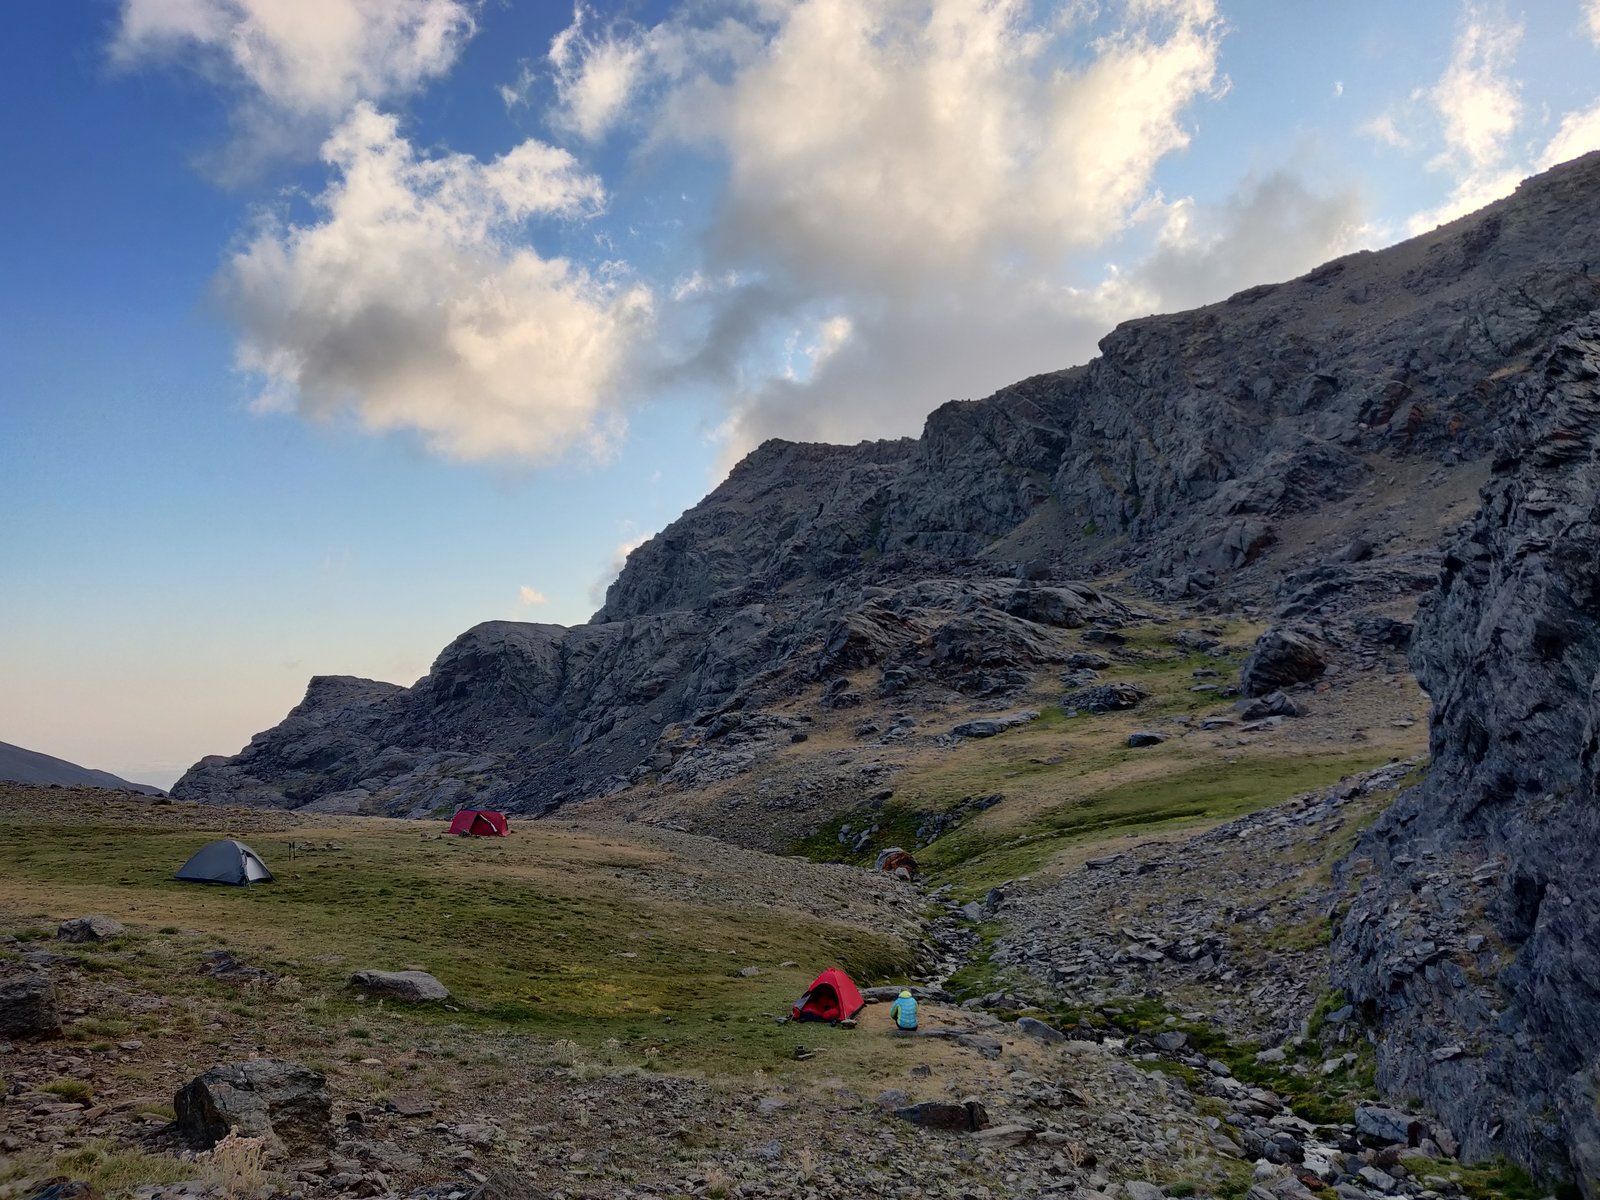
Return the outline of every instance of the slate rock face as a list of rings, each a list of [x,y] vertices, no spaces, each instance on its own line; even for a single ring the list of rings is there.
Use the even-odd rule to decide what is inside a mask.
[[[920,437],[840,447],[769,441],[750,453],[709,496],[633,553],[592,621],[580,627],[489,621],[462,634],[413,687],[327,676],[314,679],[301,706],[235,756],[203,759],[173,789],[179,798],[415,816],[466,804],[537,813],[654,777],[688,789],[747,770],[794,734],[760,706],[867,668],[882,671],[874,694],[840,686],[825,702],[841,708],[937,686],[974,698],[1010,698],[1040,664],[1065,663],[1095,631],[1117,645],[1118,607],[1084,579],[1114,572],[1168,594],[1197,597],[1276,580],[1290,522],[1302,514],[1339,513],[1393,465],[1429,462],[1445,475],[1487,455],[1512,382],[1561,329],[1600,305],[1600,154],[1547,171],[1490,208],[1383,252],[1348,255],[1289,282],[1250,289],[1203,309],[1127,322],[1107,335],[1094,362],[1021,381],[982,400],[947,403],[931,413]],[[1411,545],[1390,549],[1365,529],[1368,543],[1307,573],[1288,600],[1306,614],[1351,596],[1389,596],[1431,584],[1438,564]],[[733,712],[743,724],[712,740],[702,736]]]
[[[1600,322],[1589,320],[1557,339],[1537,374],[1520,388],[1476,515],[1447,548],[1440,586],[1422,605],[1412,649],[1414,666],[1434,702],[1431,772],[1366,834],[1342,868],[1358,891],[1334,944],[1336,981],[1379,1027],[1378,1078],[1393,1096],[1417,1096],[1442,1118],[1469,1158],[1503,1154],[1527,1164],[1571,1173],[1590,1195],[1600,1194],[1600,780],[1600,337]]]
[[[214,1067],[183,1086],[174,1097],[177,1132],[196,1149],[209,1149],[236,1127],[241,1136],[261,1137],[292,1152],[310,1152],[332,1144],[331,1105],[324,1075],[294,1062],[259,1059]]]
[[[0,1038],[34,1039],[61,1037],[63,1032],[55,986],[49,976],[38,972],[0,974]]]

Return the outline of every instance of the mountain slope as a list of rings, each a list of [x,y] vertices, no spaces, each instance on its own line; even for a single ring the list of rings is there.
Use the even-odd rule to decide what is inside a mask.
[[[95,787],[157,795],[165,794],[157,787],[130,782],[108,772],[86,768],[64,760],[0,741],[0,781],[46,786],[53,785],[65,787]]]
[[[1108,335],[1095,362],[935,410],[920,438],[841,447],[769,442],[750,454],[710,496],[632,554],[593,621],[576,628],[491,621],[461,635],[414,688],[345,679],[315,679],[300,707],[236,756],[202,759],[174,788],[180,797],[416,815],[469,800],[532,812],[641,785],[691,790],[707,776],[677,766],[738,723],[737,750],[710,773],[748,770],[798,732],[770,710],[777,700],[843,686],[846,672],[879,672],[862,704],[886,716],[922,695],[1000,700],[1040,682],[1060,655],[1060,628],[1119,619],[1116,600],[1072,580],[1116,574],[1159,596],[1222,611],[1269,598],[1299,621],[1335,622],[1335,643],[1374,605],[1401,605],[1431,583],[1441,526],[1477,485],[1508,390],[1563,327],[1600,305],[1600,154],[1546,172],[1490,208],[1391,249],[1341,258],[1289,283],[1259,287],[1193,312],[1129,322]]]

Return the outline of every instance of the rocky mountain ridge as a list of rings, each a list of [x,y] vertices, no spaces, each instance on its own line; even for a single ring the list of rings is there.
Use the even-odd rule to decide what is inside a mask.
[[[1041,717],[1025,700],[1062,686],[1061,720],[1109,690],[1084,634],[1111,648],[1143,636],[1199,647],[1210,637],[1180,616],[1269,624],[1234,684],[1213,667],[1176,663],[1184,694],[1241,689],[1241,710],[1127,733],[1126,747],[1156,746],[1179,728],[1216,768],[1331,679],[1386,673],[1405,646],[1434,704],[1431,771],[1367,831],[1336,871],[1331,971],[1376,1049],[1378,1080],[1390,1094],[1424,1102],[1468,1159],[1503,1155],[1600,1192],[1600,911],[1595,900],[1600,714],[1600,153],[1550,170],[1483,211],[1383,252],[1355,255],[1193,312],[1126,323],[1107,337],[1096,361],[935,410],[920,438],[842,447],[765,443],[702,502],[633,554],[591,623],[573,628],[492,621],[462,634],[415,687],[321,677],[290,716],[235,757],[203,759],[177,786],[179,796],[283,807],[420,815],[468,801],[539,813],[575,801],[642,796],[658,822],[703,805],[708,787],[737,776],[760,782],[780,751],[788,756],[781,798],[801,828],[860,800],[888,821],[885,753],[927,718],[963,709],[1008,732]],[[1012,952],[1042,974],[1095,967],[1050,944]],[[1174,942],[1209,953],[1179,906]],[[1071,885],[1038,894],[1076,914],[1083,903]],[[728,808],[713,819],[720,837],[742,839]],[[1295,961],[1326,960],[1320,944],[1297,944]],[[973,793],[951,811],[980,813],[990,797]],[[1012,848],[1051,829],[1023,822]],[[810,713],[831,714],[811,750]],[[860,843],[854,825],[840,825],[840,845]],[[1270,836],[1299,844],[1276,818]]]
[[[462,634],[413,688],[334,677],[314,680],[301,706],[235,756],[202,759],[175,787],[179,797],[415,815],[468,801],[539,813],[581,796],[615,791],[664,768],[662,739],[671,726],[758,712],[764,700],[820,685],[865,653],[916,686],[926,668],[965,662],[959,693],[985,696],[1049,665],[1052,617],[1028,615],[1030,590],[1113,573],[1162,596],[1215,607],[1279,596],[1304,621],[1345,616],[1349,608],[1428,587],[1445,501],[1470,492],[1509,385],[1562,327],[1600,305],[1600,155],[1550,170],[1486,210],[1384,251],[1348,255],[1287,283],[1261,286],[1193,312],[1128,322],[1109,334],[1093,363],[1020,382],[984,400],[938,407],[920,438],[837,447],[768,442],[749,455],[711,495],[633,553],[592,622],[575,628],[491,621]],[[881,588],[898,596],[893,648],[862,632],[886,605]]]

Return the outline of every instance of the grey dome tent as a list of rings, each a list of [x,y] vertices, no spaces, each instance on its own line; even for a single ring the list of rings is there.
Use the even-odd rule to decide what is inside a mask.
[[[175,879],[190,882],[246,886],[255,883],[273,881],[273,876],[259,855],[238,840],[225,839],[211,842],[194,853],[177,873]]]

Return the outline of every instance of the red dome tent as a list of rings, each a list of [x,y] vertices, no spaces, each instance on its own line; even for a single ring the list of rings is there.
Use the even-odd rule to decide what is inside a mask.
[[[822,972],[793,1006],[791,1016],[796,1020],[837,1021],[854,1017],[864,1006],[865,1002],[858,988],[841,968],[831,967]]]
[[[508,836],[509,830],[506,815],[498,811],[467,809],[463,809],[454,815],[449,828],[449,834],[464,836]]]

